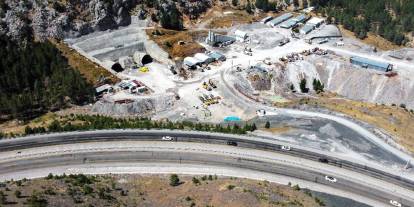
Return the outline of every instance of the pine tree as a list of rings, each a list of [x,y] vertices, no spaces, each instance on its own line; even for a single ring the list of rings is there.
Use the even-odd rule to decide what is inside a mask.
[[[290,90],[293,92],[295,92],[295,88],[293,84],[290,85]]]
[[[7,198],[3,191],[0,191],[0,204],[6,204],[7,202]]]
[[[299,6],[299,0],[293,0],[293,4],[295,8],[298,8]]]
[[[313,82],[313,88],[316,93],[319,93],[324,92],[324,85],[319,81],[321,80],[318,80],[314,79]]]
[[[239,5],[239,1],[237,0],[232,0],[232,5],[236,7],[237,6]]]
[[[266,121],[265,126],[266,129],[269,129],[270,127],[270,122],[268,121]]]
[[[306,87],[307,83],[306,79],[304,78],[303,78],[300,83],[300,89],[302,93],[308,93],[309,89]]]
[[[255,123],[254,122],[251,128],[252,133],[253,131],[257,130],[257,127]]]
[[[172,174],[170,177],[170,186],[173,186],[174,187],[179,185],[180,183],[180,182],[179,178],[177,174]]]
[[[250,0],[248,0],[247,3],[246,8],[246,12],[250,14],[254,13],[253,12],[252,7]]]

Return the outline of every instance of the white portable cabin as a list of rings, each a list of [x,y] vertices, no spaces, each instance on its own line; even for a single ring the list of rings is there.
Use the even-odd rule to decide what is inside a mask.
[[[319,27],[321,25],[325,22],[325,19],[316,17],[312,17],[307,23],[307,24],[312,25],[315,27]]]

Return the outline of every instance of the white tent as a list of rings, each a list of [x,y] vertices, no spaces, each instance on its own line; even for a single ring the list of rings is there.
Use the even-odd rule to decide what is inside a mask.
[[[203,63],[208,64],[214,61],[214,58],[211,57],[203,53],[198,53],[194,55],[194,59],[195,58],[199,60]]]
[[[203,62],[193,57],[186,57],[183,62],[184,64],[190,67],[194,67],[199,64]]]
[[[235,33],[236,40],[241,41],[239,42],[244,42],[247,38],[248,37],[247,33],[239,30],[236,30]]]

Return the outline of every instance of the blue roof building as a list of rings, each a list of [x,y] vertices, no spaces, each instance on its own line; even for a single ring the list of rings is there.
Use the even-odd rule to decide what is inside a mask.
[[[315,27],[312,25],[307,24],[305,25],[300,29],[300,33],[304,35],[310,33]]]
[[[303,22],[307,20],[308,18],[308,16],[304,14],[302,14],[294,18],[298,23],[301,22]]]
[[[293,16],[291,13],[286,13],[282,15],[276,18],[275,18],[269,22],[270,25],[274,27],[275,26],[285,21]]]
[[[291,19],[287,21],[286,21],[281,24],[280,25],[281,28],[283,28],[287,29],[291,28],[297,24],[297,21],[295,19]]]
[[[225,61],[226,59],[226,57],[222,54],[218,52],[214,52],[216,51],[210,53],[207,55],[215,59],[215,61]]]
[[[303,14],[301,15],[300,15],[296,17],[284,22],[281,25],[280,23],[280,27],[288,29],[293,27],[297,24],[301,22],[306,21],[307,17],[307,16]]]
[[[358,65],[365,68],[373,69],[386,72],[390,71],[393,69],[393,65],[388,63],[377,61],[361,57],[355,56],[354,56],[350,58],[350,62],[353,64]]]
[[[272,20],[274,18],[271,16],[270,16],[263,18],[261,21],[261,23],[265,24]]]

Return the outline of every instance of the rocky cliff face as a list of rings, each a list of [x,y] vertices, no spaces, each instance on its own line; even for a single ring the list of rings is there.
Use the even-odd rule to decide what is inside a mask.
[[[32,31],[34,36],[37,40],[43,40],[50,37],[55,38],[71,37],[83,35],[94,31],[98,31],[110,29],[130,24],[131,20],[129,13],[132,7],[138,3],[138,0],[81,0],[59,1],[35,0],[22,1],[12,0],[5,0],[4,6],[2,6],[0,14],[3,14],[1,21],[1,32],[5,33],[14,39],[19,39],[24,36],[26,36],[28,32]],[[23,30],[20,28],[26,28]]]
[[[0,0],[0,33],[6,34],[16,40],[20,40],[24,37],[31,37],[32,34],[35,39],[42,41],[48,38],[59,38],[76,37],[90,33],[94,31],[101,31],[111,29],[115,29],[121,26],[125,26],[131,23],[130,11],[145,1],[141,0],[56,0],[52,1],[48,0]],[[191,18],[195,18],[203,12],[207,10],[212,4],[212,0],[181,0],[177,1],[169,0],[155,0],[150,4],[157,5],[155,8],[173,3],[177,5],[180,11]],[[143,4],[143,8],[147,7]]]

